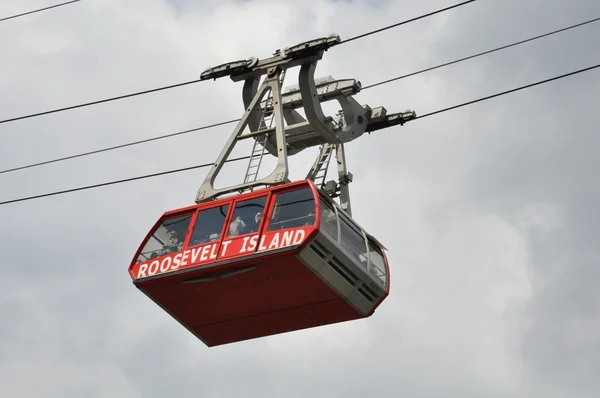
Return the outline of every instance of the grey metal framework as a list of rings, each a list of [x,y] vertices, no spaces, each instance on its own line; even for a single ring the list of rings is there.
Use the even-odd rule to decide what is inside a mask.
[[[244,81],[242,95],[245,111],[222,151],[197,192],[195,202],[200,203],[212,200],[226,194],[251,190],[259,186],[273,186],[289,182],[288,156],[294,155],[307,148],[319,145],[320,149],[317,158],[307,175],[325,195],[331,198],[339,198],[340,206],[348,216],[352,216],[348,183],[352,182],[352,174],[348,171],[345,155],[344,144],[353,141],[365,133],[404,123],[415,118],[417,114],[411,110],[389,115],[384,107],[372,108],[367,105],[361,106],[352,96],[360,92],[361,83],[354,79],[335,80],[331,77],[316,82],[314,75],[317,64],[327,50],[342,42],[338,34],[312,40],[276,51],[272,57],[263,60],[253,57],[247,60],[235,61],[205,70],[201,75],[201,80],[214,79],[228,76],[235,82]],[[218,189],[214,187],[215,179],[239,140],[255,139],[244,180],[241,184]],[[279,159],[272,173],[261,179],[257,179],[259,169],[266,151]],[[298,85],[282,93],[283,80],[288,70],[299,66]],[[337,100],[342,109],[335,117],[325,115],[321,107],[321,102]],[[338,173],[338,181],[326,181],[327,168],[335,149]],[[301,107],[304,111],[306,119],[297,111]],[[243,133],[248,126],[249,132]]]

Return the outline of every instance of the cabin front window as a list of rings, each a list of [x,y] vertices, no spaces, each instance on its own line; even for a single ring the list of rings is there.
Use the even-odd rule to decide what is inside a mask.
[[[259,229],[265,206],[267,199],[267,195],[256,198],[240,201],[236,203],[235,210],[228,228],[227,238],[253,233],[257,233]]]
[[[140,263],[168,254],[177,252],[181,250],[185,239],[192,215],[187,213],[187,215],[169,218],[165,220],[154,230],[141,251],[136,262]]]
[[[315,203],[312,191],[308,188],[309,187],[277,194],[276,197],[272,215],[269,224],[268,231],[273,231],[283,229],[313,226],[315,222]]]
[[[226,219],[230,207],[229,203],[218,207],[208,209],[200,210],[197,217],[192,235],[189,244],[190,247],[212,242],[220,239],[222,233],[224,228]]]
[[[383,255],[379,246],[375,245],[373,242],[369,241],[369,255],[370,267],[369,271],[376,277],[386,286],[387,280],[387,274],[385,262]]]

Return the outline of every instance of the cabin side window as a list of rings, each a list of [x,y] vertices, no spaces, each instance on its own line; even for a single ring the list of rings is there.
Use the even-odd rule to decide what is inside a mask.
[[[187,215],[172,217],[165,220],[156,228],[142,249],[136,262],[140,263],[168,254],[177,252],[181,250],[186,237],[192,214]]]
[[[313,193],[307,186],[306,188],[276,194],[275,202],[272,215],[269,224],[268,231],[309,226],[313,226],[315,222],[315,203]]]
[[[365,255],[367,246],[361,230],[354,222],[341,212],[339,212],[340,222],[340,244],[367,269],[367,259]]]
[[[220,239],[222,233],[224,228],[226,219],[230,207],[229,203],[221,206],[203,210],[199,210],[192,235],[189,244],[190,247],[212,242]]]
[[[267,195],[237,202],[235,208],[228,230],[227,237],[233,237],[258,232],[264,211],[265,206],[267,199]]]
[[[337,241],[337,219],[333,205],[329,202],[321,198],[321,232],[325,231],[334,241]]]

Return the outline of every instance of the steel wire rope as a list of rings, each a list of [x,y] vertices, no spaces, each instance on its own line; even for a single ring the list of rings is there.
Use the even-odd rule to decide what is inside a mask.
[[[15,199],[0,202],[0,205],[4,205],[52,196],[117,184],[149,178],[207,167],[211,166],[215,163],[209,163],[156,173],[133,177],[119,180],[115,180],[102,183],[53,192]],[[460,108],[466,106],[519,91],[550,82],[592,70],[600,67],[600,64],[592,66],[550,78],[487,96],[441,109],[418,116],[415,120],[421,119]],[[228,160],[225,162],[231,162],[249,159],[249,155]]]
[[[0,120],[0,124],[51,114],[104,103],[113,101],[147,94],[193,84],[203,82],[203,80],[197,79],[179,83],[142,91],[132,93],[79,104],[31,114]],[[465,2],[448,7],[404,21],[355,36],[340,43],[343,44],[350,41],[355,40],[389,29],[399,26],[443,12],[447,11],[451,9],[471,3],[478,0],[470,0]]]
[[[362,90],[371,88],[416,75],[462,62],[485,55],[523,44],[573,29],[595,22],[600,21],[600,16],[592,19],[563,28],[522,40],[481,52],[468,56],[427,68],[418,71],[403,75],[366,86],[362,87]]]
[[[383,31],[403,25],[412,22],[432,16],[436,14],[451,10],[452,9],[466,5],[473,2],[478,0],[469,0],[450,6],[446,7],[430,13],[426,14],[404,21],[371,31],[355,36],[348,38],[350,39],[342,40],[340,44],[343,44],[348,42],[366,37],[373,34],[379,33]]]
[[[596,18],[572,25],[539,35],[488,50],[423,69],[410,73],[369,85],[363,86],[361,90],[365,90],[413,76],[437,69],[455,64],[519,45],[573,29],[595,22],[600,21],[600,16]],[[91,151],[76,154],[22,166],[15,167],[8,169],[0,170],[0,174],[8,173],[72,159],[91,155],[127,147],[176,136],[229,124],[239,122],[238,118],[173,133],[150,138]]]
[[[203,130],[217,127],[239,121],[240,119],[230,120],[181,131],[165,135],[150,138],[100,149],[67,156],[50,160],[4,170],[0,170],[0,174],[2,174],[16,171],[40,166],[90,155],[109,151],[140,144],[181,135]]]
[[[50,6],[30,11],[14,15],[7,17],[0,18],[0,22],[21,17],[32,14],[48,10],[67,5],[79,2],[82,0],[71,0],[73,1],[68,1],[63,3],[57,4]]]

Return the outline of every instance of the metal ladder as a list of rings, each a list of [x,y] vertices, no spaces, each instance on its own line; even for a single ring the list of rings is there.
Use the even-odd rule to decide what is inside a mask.
[[[256,137],[254,141],[253,147],[245,175],[244,182],[245,183],[256,181],[259,172],[263,157],[266,151],[266,143],[269,137],[268,134],[263,134]],[[274,121],[274,114],[272,113],[268,116],[266,116],[266,111],[272,104],[273,99],[271,91],[265,101],[265,106],[263,107],[260,124],[258,131],[261,131],[271,129]],[[279,82],[280,88],[282,87],[285,76],[285,69],[281,74]],[[253,187],[248,190],[253,191]]]
[[[325,181],[329,165],[331,158],[331,154],[334,148],[334,145],[330,143],[326,143],[321,146],[319,155],[311,171],[307,177],[313,181],[317,187],[322,190],[325,185]]]
[[[262,160],[265,152],[266,152],[265,145],[268,138],[266,134],[264,134],[255,138],[251,155],[248,164],[244,181],[244,183],[256,181]],[[261,122],[261,127],[265,125]],[[252,191],[252,187],[250,190]]]

